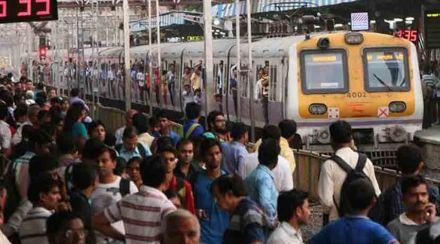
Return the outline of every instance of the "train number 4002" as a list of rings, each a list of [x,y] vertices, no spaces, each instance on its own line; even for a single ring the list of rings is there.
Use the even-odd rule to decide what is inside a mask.
[[[365,92],[350,92],[345,95],[349,98],[365,98],[367,97],[367,93]]]

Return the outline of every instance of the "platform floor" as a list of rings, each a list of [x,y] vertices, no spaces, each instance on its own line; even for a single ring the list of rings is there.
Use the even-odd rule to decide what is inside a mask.
[[[414,136],[416,139],[422,142],[440,145],[440,125],[435,125],[429,128],[419,131],[417,131]]]

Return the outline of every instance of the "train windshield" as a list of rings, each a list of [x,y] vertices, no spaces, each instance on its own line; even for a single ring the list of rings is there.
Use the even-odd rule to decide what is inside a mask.
[[[364,50],[364,60],[366,89],[369,91],[404,91],[409,90],[409,77],[407,65],[408,63],[408,56],[405,49],[390,48],[388,49],[368,49]]]
[[[326,93],[343,92],[347,91],[347,64],[345,51],[341,50],[328,50],[324,51],[318,50],[320,51],[306,51],[302,53],[301,61],[302,65],[302,86],[304,93]]]

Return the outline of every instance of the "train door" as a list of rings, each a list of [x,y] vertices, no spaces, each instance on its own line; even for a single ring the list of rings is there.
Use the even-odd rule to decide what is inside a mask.
[[[215,100],[216,104],[214,108],[213,109],[224,113],[225,112],[224,108],[226,107],[225,97],[226,87],[226,83],[227,75],[226,71],[225,60],[223,59],[216,59],[214,61],[213,73],[214,72],[213,78],[214,76]]]
[[[175,59],[172,59],[163,61],[163,80],[162,91],[164,103],[164,107],[170,109],[174,110],[178,107],[180,107],[180,102],[178,102],[178,95],[180,84],[176,81],[180,80],[181,72],[177,72],[180,70],[180,61]]]

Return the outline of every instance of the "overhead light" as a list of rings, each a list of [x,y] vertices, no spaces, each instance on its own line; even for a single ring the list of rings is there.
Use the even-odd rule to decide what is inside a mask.
[[[414,21],[414,17],[406,17],[405,20],[408,21]]]
[[[406,19],[405,24],[410,25],[414,22],[410,20],[407,20]]]
[[[321,27],[318,25],[314,25],[315,30],[316,29],[320,29]]]
[[[342,24],[338,23],[340,24],[335,24],[334,27],[337,28],[342,28],[343,26],[343,24]]]
[[[376,24],[376,20],[372,20],[371,19],[370,24]]]
[[[220,20],[218,18],[214,18],[213,23],[213,24],[218,26],[219,24],[220,26]]]
[[[394,21],[397,22],[402,22],[404,20],[400,18],[395,18]]]

